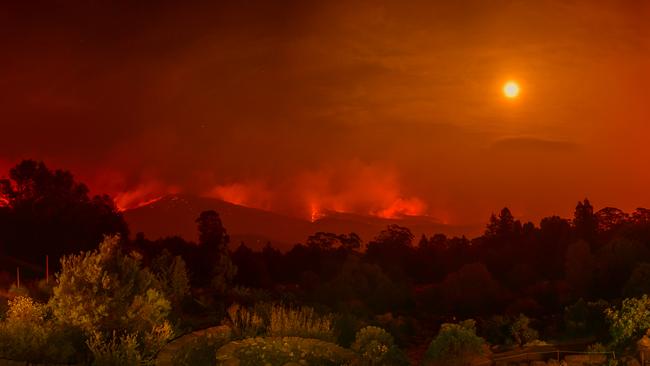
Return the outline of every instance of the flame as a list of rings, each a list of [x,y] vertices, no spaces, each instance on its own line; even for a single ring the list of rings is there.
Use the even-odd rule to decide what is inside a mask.
[[[310,170],[303,171],[283,181],[277,182],[273,185],[260,181],[242,181],[214,186],[203,194],[206,196],[216,198],[240,205],[300,216],[313,222],[324,217],[327,212],[342,212],[369,215],[385,218],[396,218],[408,215],[424,215],[428,211],[425,203],[417,197],[404,194],[396,171],[390,167],[378,164],[369,164],[354,160]]]
[[[326,215],[325,214],[321,212],[321,211],[317,205],[312,203],[310,206],[310,220],[312,223],[315,222],[321,218],[322,218]]]
[[[140,185],[132,190],[120,192],[115,195],[114,201],[117,208],[120,211],[141,207],[155,202],[169,194],[180,193],[180,188],[173,186],[165,186],[159,183],[153,181]]]
[[[265,184],[256,181],[254,182],[241,182],[221,185],[217,185],[205,194],[206,196],[223,200],[234,204],[268,210],[273,210],[273,205],[271,204],[272,198],[272,194]]]
[[[400,217],[405,216],[421,215],[424,211],[426,207],[424,203],[420,199],[416,198],[411,198],[405,199],[401,198],[397,198],[391,205],[373,214],[379,217],[386,218],[396,218]]]

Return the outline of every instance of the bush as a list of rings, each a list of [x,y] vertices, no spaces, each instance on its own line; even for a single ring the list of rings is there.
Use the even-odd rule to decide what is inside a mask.
[[[79,351],[83,349],[83,341],[80,333],[74,329],[62,326],[47,319],[47,310],[45,306],[37,303],[26,297],[17,297],[9,301],[9,307],[6,314],[6,319],[0,323],[0,358],[39,363],[45,362],[58,363],[72,363],[78,361]]]
[[[602,339],[607,333],[608,327],[605,315],[605,310],[608,306],[607,302],[601,300],[594,302],[589,302],[579,299],[576,303],[565,308],[564,315],[564,322],[565,332],[570,336],[576,337],[587,336],[595,336]]]
[[[605,314],[610,324],[610,335],[612,339],[612,345],[616,348],[623,348],[630,345],[642,337],[646,330],[650,328],[650,299],[646,294],[639,298],[629,298],[623,300],[620,310],[613,308],[609,308],[605,310]]]
[[[338,344],[344,347],[350,347],[355,339],[357,329],[359,329],[359,320],[350,313],[346,313],[341,315],[336,318],[334,327],[337,335],[337,344]]]
[[[470,319],[457,324],[449,323],[442,324],[441,328],[435,339],[431,342],[425,356],[424,365],[444,365],[449,366],[462,365],[466,364],[469,360],[482,354],[485,341],[476,335],[475,321]]]
[[[362,364],[371,366],[380,365],[407,365],[409,364],[404,355],[398,347],[394,345],[394,337],[380,327],[368,326],[357,332],[354,343],[352,345],[352,349],[360,355]]]
[[[165,296],[172,304],[176,311],[179,311],[183,300],[190,294],[190,283],[185,261],[179,256],[173,256],[165,249],[162,253],[153,260],[151,264],[151,269],[153,273],[158,281]]]
[[[276,305],[271,309],[269,326],[267,332],[269,336],[281,337],[285,336],[294,336],[306,338],[314,338],[328,341],[332,341],[336,339],[332,325],[333,317],[329,315],[320,316],[315,312],[313,308],[307,307],[293,308]]]
[[[534,341],[538,339],[539,335],[538,331],[530,327],[530,319],[521,313],[513,322],[510,327],[510,331],[515,344],[522,346],[530,342]]]
[[[100,245],[98,250],[67,256],[61,260],[62,270],[57,276],[57,285],[54,289],[54,294],[50,301],[55,317],[64,323],[80,327],[90,334],[97,331],[110,335],[113,330],[118,329],[131,333],[144,333],[165,322],[170,310],[170,303],[157,288],[159,285],[154,276],[147,270],[142,268],[138,259],[121,254],[119,246],[119,237],[111,237],[106,239]]]
[[[215,333],[210,333],[200,337],[185,345],[177,352],[173,355],[172,362],[172,366],[191,366],[214,365],[216,357],[217,350],[228,342],[230,341],[230,328],[226,331]]]
[[[356,359],[355,353],[332,343],[316,339],[309,339],[297,337],[271,337],[263,338],[257,337],[228,343],[219,349],[216,356],[217,365],[237,364],[241,366],[256,366],[260,365],[281,366],[293,361],[303,365],[318,366],[334,366],[350,364]]]
[[[513,317],[497,315],[483,322],[481,328],[482,334],[491,344],[524,346],[527,343],[537,340],[539,336],[538,331],[530,327],[530,319],[521,313],[518,317]]]
[[[511,332],[512,319],[510,317],[499,315],[495,315],[481,323],[481,334],[490,344],[497,345],[512,345],[514,342]]]
[[[105,339],[101,333],[95,332],[91,336],[86,343],[93,356],[93,366],[138,366],[142,363],[143,358],[138,349],[138,341],[136,335],[127,335],[117,336],[115,332],[111,335],[110,339]]]
[[[395,317],[392,313],[387,313],[382,315],[376,316],[376,325],[388,331],[394,338],[396,344],[402,346],[408,344],[411,339],[418,331],[418,322],[412,317],[399,316]]]
[[[233,331],[233,335],[237,338],[245,338],[254,337],[263,333],[265,328],[263,320],[259,315],[237,304],[233,304],[227,309],[228,322]]]

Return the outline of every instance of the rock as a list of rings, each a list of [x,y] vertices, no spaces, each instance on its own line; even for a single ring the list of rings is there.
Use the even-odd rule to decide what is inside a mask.
[[[627,366],[641,366],[639,361],[635,358],[633,358],[629,357],[623,360],[623,364]]]
[[[603,364],[607,362],[607,355],[603,354],[581,354],[577,355],[568,355],[563,358],[569,364]]]

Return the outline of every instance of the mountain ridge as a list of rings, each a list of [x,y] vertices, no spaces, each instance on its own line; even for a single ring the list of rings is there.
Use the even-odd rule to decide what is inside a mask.
[[[239,205],[218,199],[181,194],[171,194],[139,207],[122,211],[132,233],[143,232],[150,240],[170,236],[179,236],[196,242],[197,236],[195,220],[202,211],[213,209],[218,212],[231,239],[231,245],[236,246],[243,242],[250,247],[260,249],[269,242],[280,250],[287,250],[297,243],[304,242],[308,236],[320,231],[339,233],[346,233],[354,232],[360,235],[366,243],[389,224],[395,224],[407,227],[418,237],[423,234],[444,233],[450,235],[464,235],[475,229],[470,226],[458,226],[446,225],[431,217],[425,216],[406,216],[391,219],[345,212],[326,211],[314,222],[274,212]]]

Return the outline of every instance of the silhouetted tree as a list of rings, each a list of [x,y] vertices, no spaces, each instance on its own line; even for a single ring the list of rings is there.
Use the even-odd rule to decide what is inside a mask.
[[[628,222],[630,218],[628,214],[621,210],[617,208],[610,207],[606,207],[595,213],[595,215],[598,225],[598,230],[600,233],[609,234],[613,231],[619,228]]]
[[[566,255],[565,266],[566,279],[572,287],[577,297],[587,297],[590,293],[594,284],[596,265],[594,256],[588,243],[582,239],[569,245]]]
[[[125,238],[128,233],[127,225],[116,208],[111,198],[105,195],[89,197],[87,186],[76,181],[70,172],[63,170],[50,170],[44,163],[31,160],[24,160],[9,171],[9,179],[0,179],[0,194],[6,201],[6,206],[0,211],[0,244],[7,255],[31,262],[41,263],[47,253],[50,257],[50,263],[55,266],[62,255],[95,248],[105,235],[119,234]]]
[[[414,268],[411,266],[415,251],[412,244],[414,236],[408,228],[402,227],[394,224],[388,226],[386,229],[379,233],[375,239],[368,244],[366,254],[366,258],[375,263],[379,264],[384,271],[394,278],[404,277],[410,275],[409,270]]]
[[[197,281],[197,283],[204,285],[210,282],[217,291],[223,292],[231,282],[235,275],[237,270],[236,266],[233,264],[228,250],[229,238],[225,229],[217,212],[212,210],[202,212],[196,220],[199,234],[199,248],[198,253],[200,266]]]
[[[341,234],[337,234],[326,232],[318,232],[313,235],[309,236],[306,242],[308,247],[317,248],[324,250],[329,250],[337,248],[342,248],[348,250],[358,250],[361,246],[361,238],[355,233],[350,233],[349,235]]]
[[[597,237],[598,221],[593,211],[593,207],[590,203],[588,199],[584,199],[583,201],[578,203],[575,209],[573,222],[572,222],[578,237],[580,239],[586,240],[593,247],[597,245],[596,240]]]

